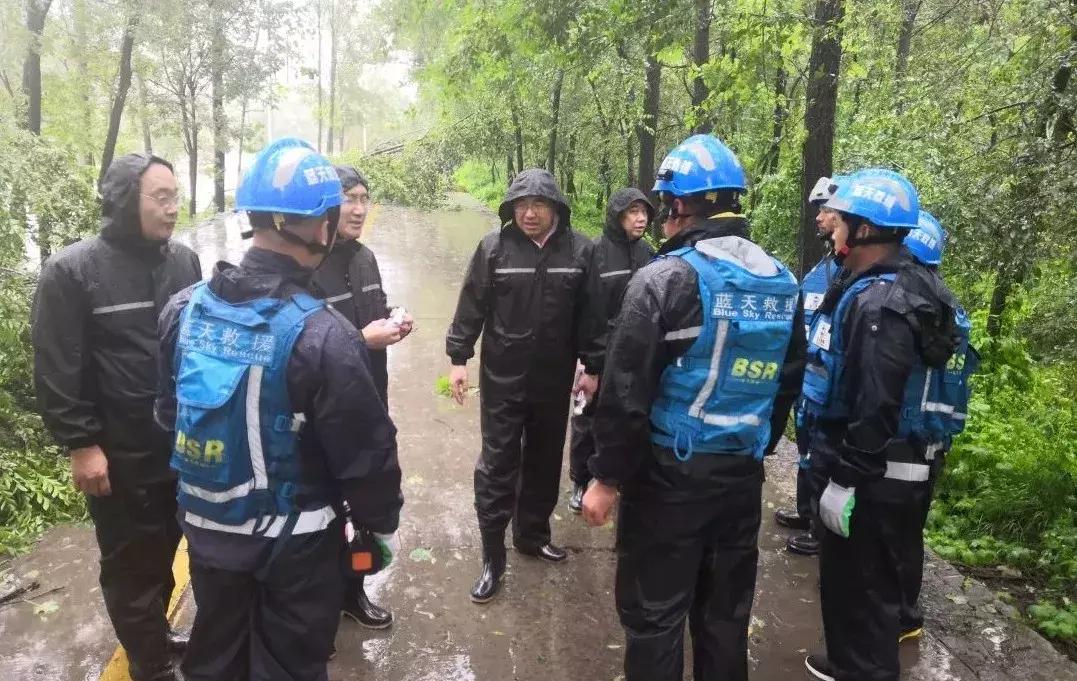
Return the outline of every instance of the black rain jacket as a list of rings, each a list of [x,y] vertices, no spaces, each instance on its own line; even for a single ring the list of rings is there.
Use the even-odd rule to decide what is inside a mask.
[[[374,320],[387,318],[390,313],[377,261],[372,250],[357,240],[336,243],[324,262],[315,272],[313,281],[316,295],[323,298],[338,311],[359,331]],[[387,400],[387,353],[385,349],[377,350],[368,349],[372,375],[383,402]]]
[[[592,289],[598,291],[598,302],[601,317],[606,323],[605,330],[612,331],[612,326],[619,312],[625,289],[631,276],[653,258],[654,250],[645,239],[630,241],[620,222],[622,214],[635,201],[645,202],[650,220],[654,218],[654,207],[642,192],[634,188],[627,188],[616,191],[608,202],[603,233],[596,239],[590,275]]]
[[[650,413],[664,368],[687,352],[696,338],[680,336],[676,332],[701,327],[703,316],[696,271],[680,258],[659,258],[642,268],[630,280],[610,343],[593,425],[597,453],[588,462],[594,478],[619,486],[628,494],[675,500],[692,500],[718,497],[728,492],[730,481],[755,465],[741,457],[697,455],[686,462],[679,462],[671,450],[651,443]],[[806,347],[802,305],[798,305],[793,331],[781,373],[780,384],[771,419],[771,440],[766,453],[771,453],[781,437],[793,403],[800,391]],[[712,238],[730,236],[749,238],[747,221],[741,215],[723,214],[695,224],[666,242],[659,251],[659,255]]]
[[[942,368],[957,347],[959,336],[953,316],[958,303],[937,272],[920,264],[905,248],[858,275],[840,277],[831,285],[818,311],[832,312],[845,290],[860,278],[894,272],[898,276],[892,285],[881,280],[862,290],[849,305],[842,328],[846,356],[841,387],[851,410],[848,420],[820,422],[810,441],[812,469],[824,485],[826,477],[844,486],[859,486],[858,493],[872,494],[871,482],[884,497],[910,489],[907,482],[883,480],[887,460],[923,464],[925,443],[896,438],[907,379],[919,360],[929,367]]]
[[[480,242],[468,268],[446,342],[447,353],[454,365],[462,365],[474,355],[474,345],[482,333],[481,390],[488,396],[538,400],[567,399],[572,386],[576,359],[580,358],[589,373],[600,374],[603,356],[602,333],[595,291],[590,290],[588,275],[594,244],[571,228],[569,206],[549,172],[532,168],[516,176],[498,212],[504,226],[487,234]],[[530,195],[547,198],[557,205],[558,224],[541,249],[513,222],[513,201]]]
[[[101,184],[102,212],[100,235],[67,246],[49,258],[42,268],[32,310],[35,385],[38,403],[46,426],[60,445],[69,450],[98,444],[108,457],[113,488],[171,479],[168,438],[154,425],[152,408],[157,386],[157,316],[172,294],[202,279],[198,257],[192,250],[175,242],[152,242],[142,238],[139,217],[140,177],[152,163],[169,164],[151,155],[131,154],[116,159],[109,168]]]

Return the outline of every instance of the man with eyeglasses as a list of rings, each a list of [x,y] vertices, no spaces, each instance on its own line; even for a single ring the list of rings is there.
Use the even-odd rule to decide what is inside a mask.
[[[113,161],[100,186],[102,213],[100,235],[79,241],[55,253],[42,267],[32,311],[36,395],[45,424],[70,459],[73,482],[86,496],[101,555],[100,584],[108,613],[129,660],[133,681],[169,681],[175,678],[170,657],[183,653],[187,640],[170,631],[166,614],[173,587],[172,562],[181,533],[176,520],[176,479],[169,467],[171,439],[153,423],[153,406],[157,385],[157,316],[171,295],[200,280],[202,271],[196,254],[185,246],[169,241],[176,223],[179,202],[177,181],[169,162],[148,154],[129,154]]]
[[[452,364],[450,381],[455,400],[462,405],[468,384],[466,365],[481,332],[483,338],[480,383],[482,449],[474,474],[475,503],[482,539],[483,569],[471,592],[472,602],[485,603],[497,595],[506,566],[505,531],[511,519],[513,526],[513,543],[519,553],[556,563],[566,559],[566,552],[552,543],[549,517],[556,505],[571,391],[582,392],[588,401],[593,397],[601,370],[603,325],[595,306],[597,295],[587,284],[594,244],[571,228],[569,206],[551,173],[542,169],[528,169],[515,177],[498,212],[502,226],[483,237],[470,263],[447,337],[447,352]],[[573,386],[577,357],[586,369]]]
[[[390,319],[394,309],[388,306],[377,261],[372,250],[359,241],[368,213],[370,201],[368,180],[355,167],[337,165],[335,169],[342,186],[344,198],[334,247],[314,275],[315,292],[341,314],[360,332],[366,345],[371,375],[382,403],[387,407],[387,347],[400,341],[413,330],[413,318],[405,313],[398,322]],[[342,613],[366,628],[381,629],[389,627],[394,619],[391,612],[371,602],[364,590],[362,576],[348,581]]]

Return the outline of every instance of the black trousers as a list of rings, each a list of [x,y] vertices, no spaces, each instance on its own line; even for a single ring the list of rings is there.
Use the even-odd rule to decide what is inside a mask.
[[[119,475],[113,475],[112,495],[103,497],[87,497],[89,513],[93,521],[100,554],[100,583],[107,611],[117,636],[133,666],[150,670],[168,661],[166,638],[168,630],[167,609],[174,585],[172,566],[181,534],[176,518],[176,482],[168,481],[138,485],[121,483]]]
[[[525,399],[506,399],[483,393],[481,407],[482,450],[474,472],[475,504],[480,530],[487,536],[505,531],[511,519],[513,523],[513,536],[515,545],[536,548],[549,542],[551,538],[549,518],[557,503],[569,405],[567,390],[557,401],[533,401]]]
[[[693,640],[694,678],[698,681],[744,681],[748,678],[747,655],[748,631],[756,578],[763,475],[761,465],[729,485],[727,494],[709,500],[672,503],[650,498],[623,497],[619,509],[617,543],[618,557],[615,591],[617,609],[626,634],[625,681],[680,681],[683,677],[684,624],[687,618]]]
[[[923,626],[923,617],[919,602],[922,586],[925,555],[924,533],[936,484],[944,466],[944,453],[938,452],[935,459],[931,463],[931,474],[926,486],[917,490],[919,503],[918,508],[919,532],[908,534],[899,564],[902,586],[902,594],[899,615],[899,623],[901,631],[909,631]]]
[[[235,571],[212,566],[192,550],[191,559],[191,578],[197,609],[189,647],[181,667],[186,681],[324,681],[328,679],[326,667],[338,626],[344,589],[342,526],[338,518],[325,531],[289,537],[281,551],[270,562],[269,554],[272,544],[267,545],[266,558],[257,570]]]
[[[908,552],[920,536],[920,563],[922,567],[922,500],[908,482],[882,480],[870,484],[879,487],[891,487],[894,493],[869,494],[859,488],[850,526],[850,537],[845,539],[826,529],[817,517],[816,522],[821,531],[820,578],[822,611],[828,658],[835,668],[837,681],[899,681],[898,641],[901,603],[908,575],[904,575],[902,566],[908,562]]]
[[[589,483],[592,477],[588,466],[589,459],[595,452],[595,446],[592,432],[593,414],[587,411],[592,409],[592,405],[588,404],[583,414],[571,417],[570,466],[570,478],[575,484],[585,486]]]

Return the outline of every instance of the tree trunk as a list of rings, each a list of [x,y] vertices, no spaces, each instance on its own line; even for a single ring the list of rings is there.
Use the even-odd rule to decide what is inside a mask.
[[[140,116],[144,150],[148,155],[153,153],[151,133],[148,111],[148,97],[147,90],[144,79],[139,75],[136,76],[139,90],[139,110]]]
[[[557,142],[560,113],[561,98],[564,78],[564,70],[559,70],[556,77],[552,94],[552,103],[551,108],[552,116],[546,167],[551,173],[555,173],[555,166],[557,155]]]
[[[775,77],[773,122],[771,143],[761,162],[759,176],[764,178],[777,170],[780,161],[781,143],[784,132],[784,126],[789,114],[788,108],[787,77],[784,65],[779,64]],[[751,192],[750,197],[749,211],[753,210],[761,197],[761,192]]]
[[[506,162],[507,184],[510,184],[515,176],[516,173],[514,168],[513,159],[513,154],[510,152],[506,154]]]
[[[896,55],[895,70],[895,106],[900,114],[904,105],[904,98],[899,94],[905,91],[902,85],[906,75],[916,17],[921,7],[923,0],[902,0],[902,18],[899,33]]]
[[[317,0],[316,9],[317,53],[317,111],[318,135],[315,147],[319,152],[322,150],[323,128],[323,101],[322,78],[322,0]]]
[[[695,0],[696,26],[693,49],[693,60],[697,70],[693,83],[691,103],[696,115],[699,119],[692,132],[697,133],[710,133],[713,127],[709,116],[703,117],[702,107],[709,94],[708,89],[702,75],[702,69],[709,61],[710,30],[712,18],[711,0]]]
[[[637,124],[636,129],[639,145],[639,158],[637,180],[639,190],[646,194],[650,194],[655,176],[654,160],[656,141],[656,130],[660,101],[661,65],[656,55],[649,55],[645,63],[646,87],[644,94],[644,111],[641,121]]]
[[[569,138],[568,150],[563,163],[565,178],[564,187],[566,194],[575,198],[577,191],[574,180],[575,180],[576,147],[577,145],[577,131],[574,129]]]
[[[818,209],[807,201],[812,188],[819,177],[832,175],[833,165],[833,145],[839,68],[841,57],[841,25],[844,11],[843,0],[816,0],[814,26],[806,92],[805,126],[807,134],[803,146],[803,158],[801,217],[799,233],[800,241],[800,276],[809,270],[824,256],[823,243],[818,239],[815,218]]]
[[[226,40],[223,14],[218,9],[214,9],[214,34],[212,44],[211,84],[212,116],[214,155],[213,177],[214,185],[214,205],[217,212],[225,212],[225,168],[226,140],[224,104],[224,73],[226,65]]]
[[[76,85],[79,93],[83,131],[82,140],[86,147],[86,167],[93,167],[94,152],[89,148],[92,143],[94,108],[91,102],[92,96],[92,79],[90,78],[88,61],[85,46],[89,44],[89,39],[87,30],[88,14],[85,0],[76,0],[72,7],[72,17],[75,33],[75,56],[79,81]]]
[[[988,313],[986,332],[990,338],[996,339],[1000,336],[1003,329],[1003,317],[1010,295],[1015,287],[1023,283],[1026,273],[1024,264],[1018,263],[1014,268],[1009,268],[1003,264],[997,271]]]
[[[99,187],[112,161],[120,127],[123,112],[132,77],[131,62],[139,13],[138,8],[133,8],[127,20],[121,44],[119,69],[117,87],[114,95],[98,178]]]
[[[517,172],[521,172],[524,168],[524,161],[523,138],[519,117],[515,102],[511,106],[511,115],[514,132],[516,154]]]
[[[328,134],[326,149],[326,154],[331,156],[334,152],[334,132],[336,125],[336,100],[337,58],[337,46],[336,25],[337,21],[335,0],[330,4],[330,56]]]
[[[183,94],[181,98],[181,121],[184,138],[184,145],[188,155],[189,192],[190,190],[188,213],[189,217],[193,218],[197,211],[197,184],[198,162],[198,121],[197,114],[196,87],[194,83],[189,81],[183,84]]]
[[[41,77],[41,55],[42,39],[46,18],[53,0],[26,0],[26,28],[30,34],[30,38],[23,66],[22,83],[22,92],[26,99],[26,113],[23,122],[25,129],[36,135],[40,135],[41,127],[41,102],[42,98]]]

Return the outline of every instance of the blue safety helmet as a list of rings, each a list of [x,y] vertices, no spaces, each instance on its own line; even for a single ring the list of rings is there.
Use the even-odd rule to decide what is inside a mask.
[[[236,194],[236,210],[242,211],[272,213],[308,217],[321,216],[342,203],[342,186],[334,166],[307,142],[297,138],[287,137],[272,142],[261,151],[245,174]]]
[[[915,229],[919,218],[919,200],[917,191],[904,176],[891,170],[876,168],[870,168],[857,171],[841,179],[835,192],[823,205],[828,208],[860,217],[883,229]]]
[[[947,234],[937,219],[926,211],[921,210],[917,227],[911,231],[904,240],[904,244],[917,260],[926,265],[937,266],[941,264],[947,238]]]
[[[745,174],[740,162],[732,151],[718,139],[711,135],[698,134],[692,136],[670,151],[659,167],[653,192],[669,192],[676,197],[720,190],[746,191],[747,183]]]

